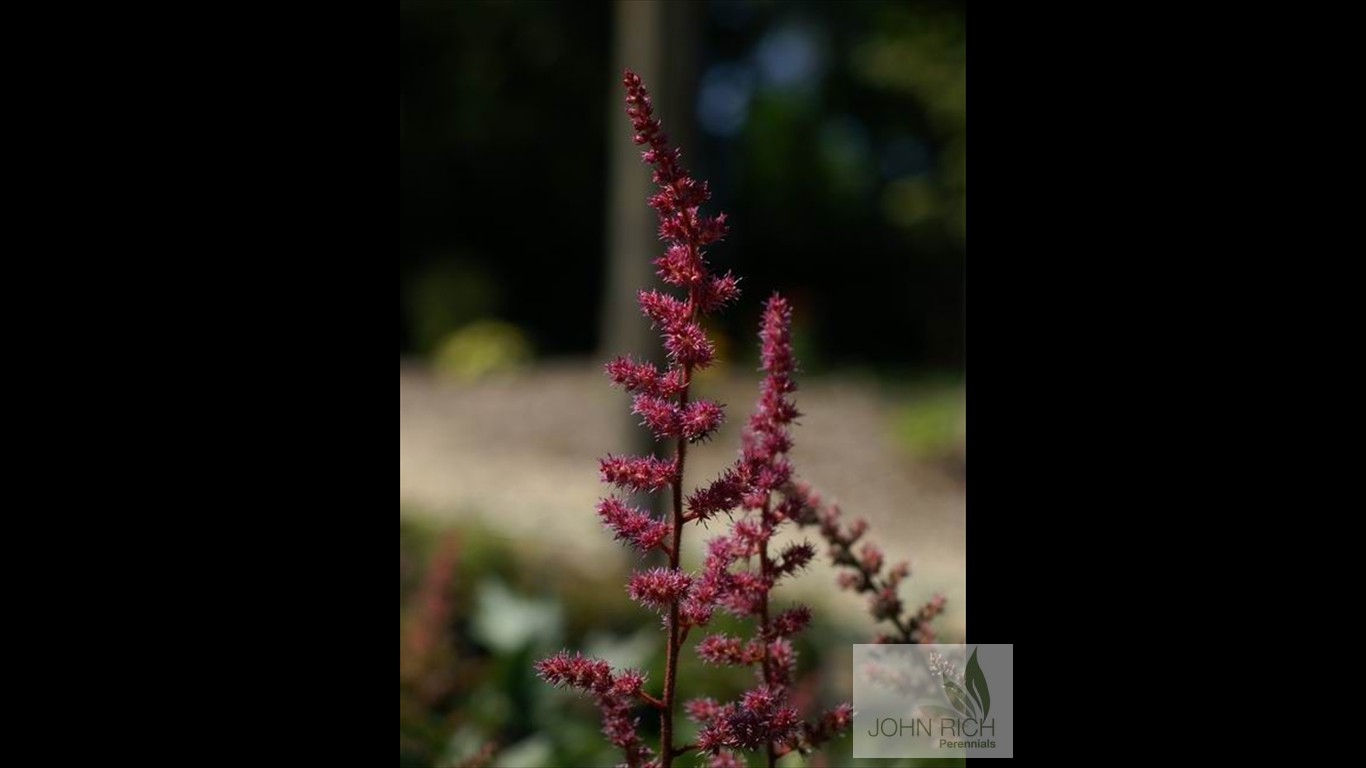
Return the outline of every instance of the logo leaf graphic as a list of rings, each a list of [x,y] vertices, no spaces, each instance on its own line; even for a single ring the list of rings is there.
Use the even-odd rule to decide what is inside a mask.
[[[989,692],[985,676],[978,661],[977,652],[975,648],[965,669],[964,684],[981,709],[983,720],[989,712],[990,700]]]
[[[944,678],[944,690],[951,704],[967,719],[979,719],[976,714],[976,709],[968,695],[959,685],[952,680]]]

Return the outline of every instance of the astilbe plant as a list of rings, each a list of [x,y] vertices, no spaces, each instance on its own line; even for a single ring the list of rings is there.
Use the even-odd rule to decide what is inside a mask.
[[[684,497],[684,470],[689,446],[709,438],[725,419],[722,404],[690,397],[693,375],[713,362],[715,350],[700,320],[734,302],[739,293],[736,276],[714,273],[703,250],[726,236],[726,214],[709,217],[699,211],[710,196],[707,183],[695,181],[679,163],[680,151],[669,146],[640,77],[628,71],[624,77],[627,111],[659,191],[648,200],[658,214],[666,252],[655,261],[660,279],[681,294],[647,290],[638,294],[642,312],[660,332],[668,363],[663,367],[621,356],[605,366],[610,379],[633,396],[632,410],[658,441],[674,444],[672,456],[606,456],[599,465],[603,480],[627,493],[671,492],[671,508],[663,520],[615,495],[602,499],[596,509],[606,528],[643,555],[661,551],[668,565],[635,571],[626,588],[631,599],[660,614],[666,634],[664,682],[658,696],[648,693],[641,671],[611,669],[607,662],[564,651],[536,663],[538,673],[548,682],[589,692],[601,710],[604,734],[623,752],[625,766],[670,766],[678,756],[697,750],[716,767],[744,765],[740,752],[763,752],[769,766],[792,750],[810,751],[848,728],[853,713],[848,703],[805,721],[792,703],[797,659],[791,639],[811,622],[811,609],[799,604],[778,609],[770,597],[779,580],[802,570],[817,554],[810,542],[795,543],[774,552],[773,539],[785,522],[808,523],[821,518],[816,497],[796,479],[788,454],[793,446],[789,428],[799,414],[789,396],[796,390],[790,330],[791,306],[778,294],[766,302],[760,334],[763,377],[758,403],[744,431],[740,457],[712,482]],[[734,701],[691,698],[682,709],[701,727],[695,743],[677,744],[678,661],[690,632],[706,628],[718,610],[753,622],[748,637],[709,634],[696,643],[696,653],[707,664],[752,667],[754,685]],[[704,524],[724,514],[731,520],[727,534],[708,540],[702,571],[692,574],[679,566],[686,525]],[[657,751],[639,737],[637,712],[644,706],[659,712],[661,737]],[[879,566],[862,561],[864,578],[878,591],[889,587],[894,600],[897,579],[876,581]]]
[[[838,576],[838,584],[843,589],[869,595],[869,611],[875,620],[892,624],[894,632],[879,633],[874,639],[874,643],[892,643],[909,644],[932,643],[937,639],[930,623],[945,609],[946,597],[937,595],[912,613],[898,597],[898,587],[910,574],[909,562],[902,561],[889,568],[884,575],[884,556],[881,548],[867,540],[856,551],[855,544],[864,539],[869,527],[867,521],[861,518],[845,525],[839,505],[826,503],[807,483],[794,481],[784,488],[785,499],[793,506],[793,519],[800,527],[816,527],[829,545],[828,555],[834,565],[846,569]]]

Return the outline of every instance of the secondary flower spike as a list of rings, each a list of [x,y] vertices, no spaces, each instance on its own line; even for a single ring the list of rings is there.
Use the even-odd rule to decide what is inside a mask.
[[[601,710],[604,735],[622,751],[626,768],[669,768],[682,756],[691,764],[733,768],[747,764],[744,752],[759,752],[771,767],[792,750],[807,753],[851,727],[852,709],[845,703],[805,721],[798,712],[798,656],[793,638],[811,626],[812,612],[808,606],[775,603],[774,587],[811,566],[817,551],[808,541],[792,542],[778,550],[774,540],[785,524],[818,525],[838,564],[853,569],[842,583],[869,595],[873,616],[896,624],[904,641],[921,642],[933,637],[927,625],[944,607],[938,598],[908,617],[896,589],[910,570],[898,564],[885,574],[883,551],[867,542],[854,549],[867,524],[843,525],[837,510],[822,507],[817,495],[797,480],[789,455],[793,447],[792,428],[800,414],[792,398],[796,390],[789,301],[776,293],[765,303],[759,334],[762,381],[756,406],[744,425],[738,458],[712,481],[696,487],[684,498],[688,449],[720,435],[727,420],[724,405],[692,394],[693,373],[713,363],[718,350],[704,327],[704,318],[738,301],[739,277],[714,272],[705,249],[726,238],[727,215],[700,212],[711,196],[708,184],[694,179],[682,165],[680,150],[669,145],[642,79],[628,70],[623,77],[628,115],[657,189],[646,201],[657,212],[662,251],[652,260],[663,286],[645,288],[636,295],[643,317],[659,334],[663,365],[619,356],[604,366],[609,381],[629,394],[631,412],[662,446],[657,455],[603,457],[599,466],[602,481],[628,493],[668,492],[671,509],[662,516],[611,494],[598,501],[597,515],[616,539],[657,563],[636,569],[625,586],[630,598],[661,618],[666,637],[663,688],[649,691],[642,673],[613,669],[604,661],[564,652],[536,663],[538,674],[551,683],[591,694]],[[750,669],[752,684],[730,702],[700,696],[684,701],[678,690],[679,659],[690,634],[698,657],[707,666]],[[686,523],[705,525],[724,516],[730,523],[724,533],[709,540],[699,572],[680,566]],[[638,734],[640,713],[658,712],[661,736],[657,750],[646,746]],[[680,709],[698,725],[693,741],[682,744],[674,723]],[[732,634],[705,631],[719,610],[740,620]]]

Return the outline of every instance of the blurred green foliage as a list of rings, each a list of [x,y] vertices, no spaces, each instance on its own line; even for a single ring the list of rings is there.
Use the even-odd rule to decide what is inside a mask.
[[[950,383],[929,383],[914,386],[897,409],[894,422],[896,435],[901,445],[915,458],[933,461],[951,458],[964,448],[966,417],[965,393],[961,386]]]
[[[615,666],[642,668],[654,682],[662,679],[664,661],[657,617],[628,600],[624,587],[634,557],[588,564],[567,562],[558,553],[533,551],[479,527],[439,528],[400,514],[400,767],[455,766],[492,742],[496,747],[493,766],[610,766],[619,763],[619,754],[601,737],[599,713],[583,695],[546,686],[534,673],[533,661],[566,647],[605,659]],[[803,676],[795,693],[817,709],[831,706],[848,695],[849,643],[867,641],[830,622],[818,605],[814,623],[795,640]],[[680,659],[680,696],[708,695],[721,700],[736,697],[750,684],[746,672],[703,665],[691,650]],[[845,736],[811,757],[789,756],[780,761],[782,766],[857,765],[897,766],[934,764],[923,761],[859,761],[851,759],[852,738]],[[742,634],[747,628],[737,619],[719,615],[711,631]],[[658,721],[642,708],[641,734],[649,741],[658,741]],[[697,728],[681,717],[681,739],[693,738]]]
[[[418,278],[412,281],[411,296],[413,342],[416,348],[426,352],[435,351],[450,333],[475,320],[491,316],[500,304],[500,286],[490,273],[479,265],[466,260],[453,259],[435,262],[424,269]]]
[[[522,331],[511,324],[490,320],[482,320],[465,326],[447,336],[438,347],[433,364],[438,375],[458,380],[473,380],[489,374],[514,371],[524,366],[532,358],[532,347]]]

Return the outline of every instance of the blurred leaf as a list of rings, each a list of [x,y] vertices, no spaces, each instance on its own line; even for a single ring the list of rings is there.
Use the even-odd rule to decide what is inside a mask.
[[[531,346],[525,334],[514,325],[492,320],[483,320],[465,326],[445,337],[439,345],[435,355],[435,369],[439,375],[462,380],[474,379],[493,373],[515,370],[525,365],[532,357]]]
[[[549,739],[542,736],[534,736],[510,746],[496,755],[492,764],[493,768],[539,768],[557,765],[555,758],[553,746]]]
[[[471,627],[472,635],[495,652],[507,654],[523,649],[539,638],[550,644],[558,643],[562,635],[563,619],[561,607],[552,600],[537,600],[516,595],[500,581],[490,580],[479,584],[476,599],[476,608]]]
[[[595,633],[589,636],[585,643],[585,653],[607,661],[615,669],[627,668],[642,669],[648,660],[660,650],[659,630],[653,625],[647,624],[635,633],[625,637]]]
[[[941,388],[928,389],[913,394],[911,400],[900,409],[895,420],[896,437],[915,457],[925,459],[941,458],[955,451],[965,436],[965,402],[962,390],[954,385]]]

